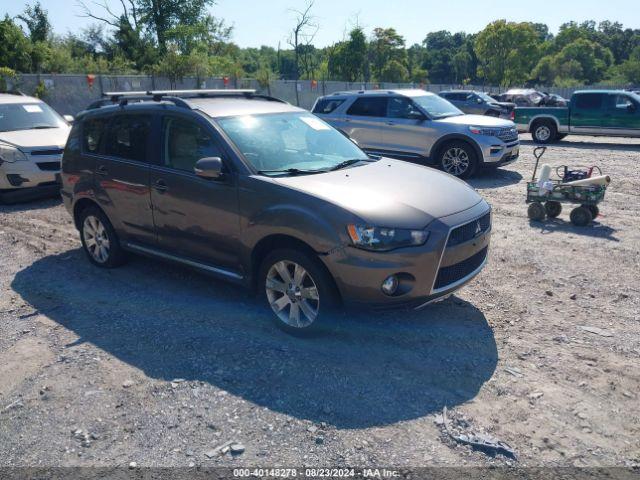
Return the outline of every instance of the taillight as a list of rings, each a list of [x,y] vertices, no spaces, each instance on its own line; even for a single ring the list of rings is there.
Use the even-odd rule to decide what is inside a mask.
[[[512,110],[510,114],[510,117],[511,121],[515,121],[515,110]]]

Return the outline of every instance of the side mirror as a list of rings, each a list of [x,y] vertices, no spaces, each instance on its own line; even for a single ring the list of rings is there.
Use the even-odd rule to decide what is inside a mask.
[[[627,111],[630,113],[634,113],[637,109],[636,105],[634,103],[630,103],[627,107]]]
[[[476,101],[479,105],[480,104],[484,103],[484,100],[482,98],[478,97],[477,99],[476,97]]]
[[[219,179],[222,175],[222,168],[223,166],[221,157],[207,157],[199,160],[195,163],[194,171],[196,175],[202,178],[209,179]]]
[[[417,120],[424,120],[427,118],[420,112],[415,110],[411,110],[413,111],[408,112],[407,117],[408,119]]]
[[[71,124],[75,121],[74,116],[68,114],[63,116],[64,120]]]

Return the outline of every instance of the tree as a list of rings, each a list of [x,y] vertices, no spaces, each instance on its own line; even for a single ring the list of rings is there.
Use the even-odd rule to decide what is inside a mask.
[[[4,20],[0,21],[0,66],[9,68],[17,72],[27,72],[31,71],[32,63],[31,55],[32,51],[32,45],[30,41],[24,34],[21,28],[6,14]]]
[[[45,42],[49,38],[51,31],[51,25],[49,21],[47,11],[42,8],[39,1],[32,6],[28,4],[26,6],[23,14],[17,16],[16,18],[25,23],[29,32],[29,36],[32,42]]]
[[[490,24],[477,35],[475,42],[475,49],[480,65],[479,69],[482,76],[490,83],[506,86],[524,83],[528,78],[531,71],[537,62],[540,39],[538,32],[528,23],[516,23],[499,20]]]
[[[396,59],[392,59],[385,65],[380,73],[380,80],[388,82],[399,83],[403,83],[408,81],[409,72],[404,64]]]
[[[355,82],[359,80],[364,80],[365,70],[365,63],[367,59],[367,49],[366,38],[364,32],[360,27],[355,27],[349,34],[349,40],[341,42],[335,45],[328,55],[328,70],[330,74],[336,78],[351,82]]]
[[[309,0],[304,10],[291,10],[295,15],[295,22],[289,37],[288,42],[294,49],[294,64],[295,68],[294,73],[296,99],[296,103],[299,104],[298,81],[300,77],[300,60],[302,47],[310,47],[320,26],[315,21],[314,17],[311,13],[314,4],[313,0]]]
[[[397,33],[394,28],[374,28],[369,49],[373,74],[380,81],[383,77],[383,71],[393,59],[406,70],[407,60],[407,53],[405,49],[405,41],[403,37]]]

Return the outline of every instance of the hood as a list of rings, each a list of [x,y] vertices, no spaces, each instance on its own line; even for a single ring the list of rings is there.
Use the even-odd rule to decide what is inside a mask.
[[[488,116],[478,115],[461,115],[435,120],[436,122],[460,125],[488,127],[497,127],[506,128],[515,126],[511,121]]]
[[[369,225],[387,227],[420,229],[425,227],[435,219],[453,214],[470,208],[482,201],[482,197],[464,182],[452,176],[431,168],[391,159],[384,158],[374,163],[322,174],[278,178],[272,179],[277,183],[323,199],[357,215]]]
[[[64,148],[70,131],[70,127],[65,126],[57,128],[30,130],[21,130],[5,132],[0,132],[0,142],[16,147],[25,152],[45,148],[55,148],[59,149]]]

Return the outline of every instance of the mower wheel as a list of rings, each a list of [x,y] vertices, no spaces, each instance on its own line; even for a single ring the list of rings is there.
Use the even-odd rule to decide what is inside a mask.
[[[545,207],[546,215],[550,218],[555,218],[559,216],[562,210],[562,206],[560,202],[554,201],[548,201],[545,203]]]
[[[582,206],[590,210],[593,219],[597,218],[599,214],[599,209],[597,205],[584,205]]]
[[[528,215],[531,220],[538,221],[544,221],[546,217],[546,213],[545,208],[540,202],[532,202],[528,208]]]
[[[589,225],[593,219],[592,213],[591,213],[590,209],[584,206],[580,206],[572,210],[570,217],[572,223],[576,226],[583,227]]]

